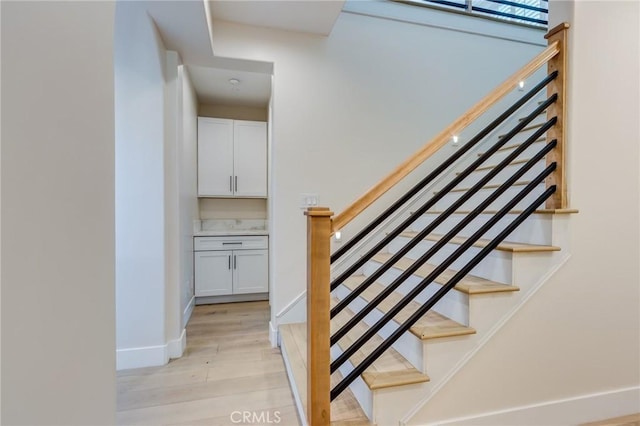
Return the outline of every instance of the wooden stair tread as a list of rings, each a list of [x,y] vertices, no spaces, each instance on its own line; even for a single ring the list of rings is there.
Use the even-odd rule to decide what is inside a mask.
[[[524,132],[540,128],[544,125],[544,123],[540,123],[538,124],[530,125],[520,130],[520,132]],[[502,134],[504,135],[499,135],[498,138],[502,138],[506,136],[506,134]]]
[[[306,385],[307,381],[306,334],[306,323],[296,323],[294,324],[284,324],[279,327],[280,332],[281,344],[288,355],[288,359],[296,385],[299,397],[302,403],[304,412],[307,413],[307,389]],[[350,389],[347,389],[331,402],[331,425],[369,425],[370,423],[366,415],[362,410],[358,402]],[[342,377],[337,373],[332,376],[331,381],[333,387]]]
[[[506,145],[502,147],[495,152],[498,152],[513,149],[521,145],[520,141],[519,143],[514,143]],[[546,141],[546,137],[541,137],[533,142],[533,143],[542,142]],[[487,152],[481,152],[476,155],[481,156],[483,155]]]
[[[519,287],[510,285],[499,283],[468,274],[461,281],[456,284],[455,289],[467,294],[481,294],[503,292],[519,291]],[[433,281],[444,286],[458,271],[451,269],[447,269]],[[430,264],[424,264],[414,274],[420,277],[425,278],[437,267]],[[415,262],[411,259],[404,257],[399,260],[393,267],[405,271]],[[373,260],[380,263],[384,263],[393,256],[389,253],[379,253],[373,257]]]
[[[547,113],[547,111],[545,110],[541,112],[536,118],[542,116],[542,115]],[[527,117],[521,117],[523,118],[519,118],[518,121],[521,122],[527,119],[525,118]]]
[[[487,170],[489,170],[497,167],[497,164],[492,164],[490,165],[484,166],[476,168],[474,171],[475,172]],[[524,164],[530,160],[529,158],[525,159],[521,159],[513,161],[507,166],[506,167],[512,166],[520,164]],[[461,174],[461,172],[456,172],[456,176],[457,175]]]
[[[490,185],[486,185],[480,188],[482,189],[480,190],[495,189],[501,186],[501,184],[492,184]],[[470,190],[472,188],[468,187],[470,188],[456,188],[449,191],[450,193],[459,192],[466,192]],[[525,186],[529,184],[531,182],[527,181],[520,181],[515,183],[511,186]],[[434,191],[434,194],[437,194],[441,191]]]
[[[430,339],[473,334],[476,332],[473,328],[467,327],[432,310],[430,310],[409,329],[415,336],[423,340]],[[403,295],[394,291],[378,305],[378,310],[384,313],[389,312],[401,299]],[[413,301],[398,313],[394,318],[397,322],[402,323],[408,319],[420,307],[419,303]],[[360,296],[368,302],[381,293],[385,286],[375,281],[371,286],[366,289]],[[344,283],[347,288],[354,290],[366,277],[363,275],[349,277]]]
[[[429,381],[429,377],[419,371],[396,350],[390,347],[370,366],[360,375],[371,390],[424,382]],[[375,349],[385,341],[379,335],[375,335],[350,357],[349,361],[355,366],[359,364]],[[345,350],[362,335],[368,330],[368,326],[362,322],[358,322],[338,343],[341,349]],[[335,332],[355,315],[348,307],[331,320],[331,334]],[[338,299],[332,298],[331,302],[332,306],[338,303]]]
[[[527,252],[541,252],[560,251],[560,247],[554,246],[512,242],[502,241],[496,248],[496,250],[518,253]],[[492,241],[488,239],[480,239],[474,243],[473,246],[483,248],[487,246]],[[455,237],[450,240],[451,244],[461,245],[469,238],[465,237]],[[432,241],[437,241],[441,239],[442,235],[436,234],[430,234],[425,237],[425,240]],[[410,239],[414,237],[419,233],[410,231],[406,231],[399,235]]]

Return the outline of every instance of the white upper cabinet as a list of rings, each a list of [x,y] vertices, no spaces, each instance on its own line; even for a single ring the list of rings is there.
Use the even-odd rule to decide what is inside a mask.
[[[236,196],[253,197],[266,197],[267,193],[267,157],[266,122],[244,121],[234,121],[234,158],[233,165],[235,174],[234,189]]]
[[[267,135],[265,122],[246,121],[212,118],[198,117],[198,195],[204,197],[252,197],[261,198],[267,196]]]
[[[233,137],[234,128],[232,120],[209,118],[198,118],[198,194],[213,196],[233,196],[233,156],[234,152]]]

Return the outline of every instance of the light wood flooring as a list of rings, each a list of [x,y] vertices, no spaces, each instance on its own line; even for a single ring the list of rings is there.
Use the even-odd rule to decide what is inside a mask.
[[[245,411],[254,417],[250,424],[279,424],[285,426],[299,426],[299,422],[280,350],[271,348],[268,336],[269,309],[268,302],[243,303],[196,306],[192,317],[187,327],[187,347],[182,358],[177,359],[164,366],[119,371],[117,375],[117,422],[121,425],[139,424],[156,425],[232,425]]]

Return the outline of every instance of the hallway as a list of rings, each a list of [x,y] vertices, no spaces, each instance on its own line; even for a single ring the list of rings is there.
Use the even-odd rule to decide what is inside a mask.
[[[120,425],[138,424],[159,425],[196,425],[267,424],[295,425],[299,424],[280,350],[271,348],[268,337],[269,306],[267,301],[243,303],[196,306],[187,328],[187,347],[182,358],[173,360],[164,366],[119,371],[117,375],[117,420]]]

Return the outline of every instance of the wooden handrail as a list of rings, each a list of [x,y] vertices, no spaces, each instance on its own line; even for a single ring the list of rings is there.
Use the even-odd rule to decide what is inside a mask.
[[[334,217],[332,225],[333,232],[340,230],[380,197],[450,141],[452,136],[458,134],[507,94],[512,91],[520,81],[525,79],[539,68],[560,53],[560,45],[559,41],[554,41],[541,53],[505,81],[432,139],[414,154],[402,163],[388,175],[355,201],[343,211]]]

